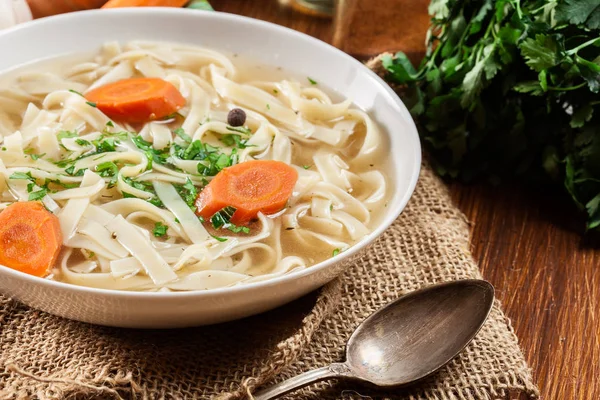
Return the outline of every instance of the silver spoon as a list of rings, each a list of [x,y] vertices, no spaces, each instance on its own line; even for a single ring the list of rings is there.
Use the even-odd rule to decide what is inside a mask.
[[[370,316],[357,328],[348,341],[346,349],[346,361],[306,372],[275,385],[254,395],[254,400],[267,400],[277,398],[290,392],[318,381],[330,379],[348,379],[374,385],[383,388],[396,388],[414,383],[432,374],[451,360],[469,344],[484,323],[492,307],[494,296],[494,287],[484,280],[460,280],[427,287],[410,293],[391,303]]]

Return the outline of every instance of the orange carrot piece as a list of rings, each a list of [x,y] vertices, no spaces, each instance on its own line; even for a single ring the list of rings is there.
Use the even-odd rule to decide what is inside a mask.
[[[206,219],[211,217],[220,210],[228,206],[237,208],[230,221],[234,224],[244,224],[257,217],[258,211],[267,214],[272,214],[282,210],[291,195],[298,177],[297,171],[292,167],[280,161],[266,160],[251,160],[224,169],[216,175],[213,179],[199,194],[196,200],[196,213]]]
[[[132,123],[142,123],[163,118],[177,111],[185,105],[185,99],[177,89],[170,83],[159,78],[130,78],[111,83],[92,90],[85,95],[86,99],[95,104],[97,108],[114,120]]]
[[[62,246],[62,234],[58,218],[53,214],[45,209],[41,202],[31,201],[13,203],[0,213],[0,264],[22,272],[40,277],[46,276],[55,263]]]
[[[132,7],[181,7],[185,5],[189,0],[110,0],[101,8],[109,8]]]

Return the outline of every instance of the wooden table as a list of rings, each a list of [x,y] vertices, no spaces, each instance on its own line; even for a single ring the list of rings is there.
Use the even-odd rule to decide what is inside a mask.
[[[600,400],[600,253],[592,249],[581,237],[583,221],[566,198],[512,186],[491,187],[483,185],[471,186],[450,184],[453,198],[472,223],[472,251],[486,278],[493,283],[509,317],[512,321],[526,357],[533,370],[544,399],[571,400]],[[296,12],[275,0],[210,0],[216,10],[249,16],[287,26],[330,43],[332,36],[332,20],[310,17]]]

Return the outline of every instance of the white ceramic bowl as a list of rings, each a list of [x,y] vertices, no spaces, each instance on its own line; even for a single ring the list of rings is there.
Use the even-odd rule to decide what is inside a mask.
[[[394,92],[379,78],[359,62],[335,48],[304,34],[266,22],[223,13],[161,8],[138,8],[80,12],[34,21],[0,32],[0,71],[11,69],[21,64],[75,52],[91,52],[107,41],[125,41],[138,39],[183,42],[241,54],[311,77],[343,95],[352,98],[356,105],[370,113],[388,136],[394,172],[391,177],[394,192],[381,223],[374,231],[349,250],[307,269],[264,282],[207,291],[172,293],[139,293],[86,288],[38,278],[0,266],[0,291],[31,306],[63,317],[98,324],[125,327],[164,328],[192,326],[227,321],[269,310],[299,297],[323,285],[341,273],[346,265],[371,243],[398,217],[414,190],[420,170],[421,151],[416,128],[406,108]]]

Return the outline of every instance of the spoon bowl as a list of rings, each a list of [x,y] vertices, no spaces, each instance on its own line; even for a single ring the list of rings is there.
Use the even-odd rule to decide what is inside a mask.
[[[485,281],[475,280],[462,280],[433,286],[408,294],[383,308],[365,320],[352,335],[348,343],[346,353],[348,365],[353,375],[380,387],[395,387],[415,382],[429,375],[454,358],[474,337],[486,319],[493,303],[494,293],[492,285]]]
[[[491,284],[482,280],[459,280],[431,286],[410,293],[387,305],[363,321],[351,336],[346,347],[346,361],[304,373],[258,393],[253,397],[257,400],[266,400],[273,399],[314,382],[327,379],[350,379],[357,380],[383,388],[395,388],[415,383],[432,374],[458,355],[473,339],[487,318],[492,307],[494,298],[494,290]]]

